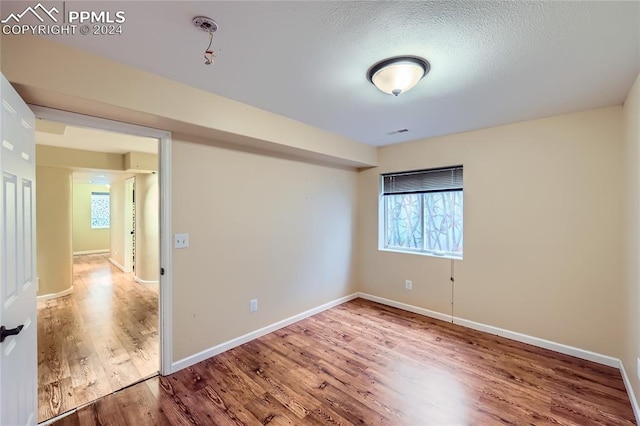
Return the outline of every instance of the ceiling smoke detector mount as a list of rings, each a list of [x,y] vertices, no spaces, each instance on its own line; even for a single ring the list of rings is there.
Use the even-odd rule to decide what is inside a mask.
[[[218,24],[212,19],[208,17],[202,16],[196,16],[192,21],[195,27],[205,32],[212,33],[216,32],[218,28]]]

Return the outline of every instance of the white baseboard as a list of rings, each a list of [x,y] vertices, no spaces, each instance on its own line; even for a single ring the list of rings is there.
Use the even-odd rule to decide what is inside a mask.
[[[621,373],[634,413],[637,423],[640,424],[640,409],[623,364],[620,359],[567,345],[488,325],[472,321],[392,300],[360,292],[336,300],[296,315],[210,348],[173,363],[171,367],[171,373],[184,369],[204,360],[311,316],[334,307],[358,297],[400,309],[469,328],[503,337],[520,342],[547,349],[619,369]]]
[[[67,289],[60,292],[47,294],[43,295],[37,296],[37,300],[39,301],[43,301],[57,298],[69,295],[73,293],[73,285]]]
[[[382,304],[418,314],[437,319],[447,322],[452,322],[452,316],[444,314],[434,311],[426,309],[380,297],[361,292],[357,295],[361,298],[372,301]]]
[[[620,359],[579,348],[516,332],[475,322],[472,321],[454,317],[454,323],[460,325],[473,329],[493,334],[513,340],[561,353],[597,363],[616,368],[620,366]]]
[[[143,280],[139,278],[136,276],[134,276],[134,281],[141,284],[157,284],[160,282],[156,280],[154,281]]]
[[[98,254],[109,253],[110,251],[110,249],[101,249],[97,250],[79,251],[73,252],[74,257],[75,256],[79,255]]]
[[[640,424],[640,407],[638,406],[638,402],[636,398],[630,381],[625,369],[624,365],[620,360],[619,364],[619,368],[628,394],[634,413],[635,418],[637,424]]]
[[[293,316],[257,330],[215,346],[175,362],[172,365],[172,373],[188,367],[209,358],[260,337],[304,319],[316,314],[357,298],[359,294],[355,293],[335,300]]]
[[[124,267],[115,260],[114,259],[110,257],[109,260],[110,264],[111,263],[123,272],[126,273],[126,271]]]
[[[359,293],[359,297],[386,305],[422,315],[449,322],[469,328],[500,336],[513,340],[554,351],[579,358],[616,368],[620,367],[620,359],[582,349],[527,335],[520,333],[484,324],[449,315],[379,297],[364,293]]]

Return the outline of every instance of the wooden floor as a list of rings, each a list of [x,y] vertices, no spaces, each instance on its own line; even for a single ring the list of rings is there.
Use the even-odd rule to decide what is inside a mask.
[[[324,425],[331,424],[408,425],[499,425],[503,424],[618,425],[635,425],[632,409],[619,370],[362,300],[356,299],[250,342],[167,377],[154,378],[104,398],[59,421],[56,425],[260,425]]]
[[[158,285],[140,284],[108,262],[108,254],[74,256],[74,290],[71,295],[38,303],[38,371],[39,421],[46,420],[111,393],[157,372],[159,365],[158,310]]]

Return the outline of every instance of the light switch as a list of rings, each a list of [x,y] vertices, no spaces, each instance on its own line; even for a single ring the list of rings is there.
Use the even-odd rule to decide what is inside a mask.
[[[175,235],[174,242],[174,246],[176,249],[187,248],[189,247],[189,234],[187,233],[176,233]]]

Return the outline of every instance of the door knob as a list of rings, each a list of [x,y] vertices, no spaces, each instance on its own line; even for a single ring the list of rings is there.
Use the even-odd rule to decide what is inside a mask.
[[[0,343],[4,341],[6,337],[13,335],[18,335],[23,328],[24,327],[23,325],[19,325],[19,326],[13,329],[6,329],[6,327],[1,325],[0,330]]]

